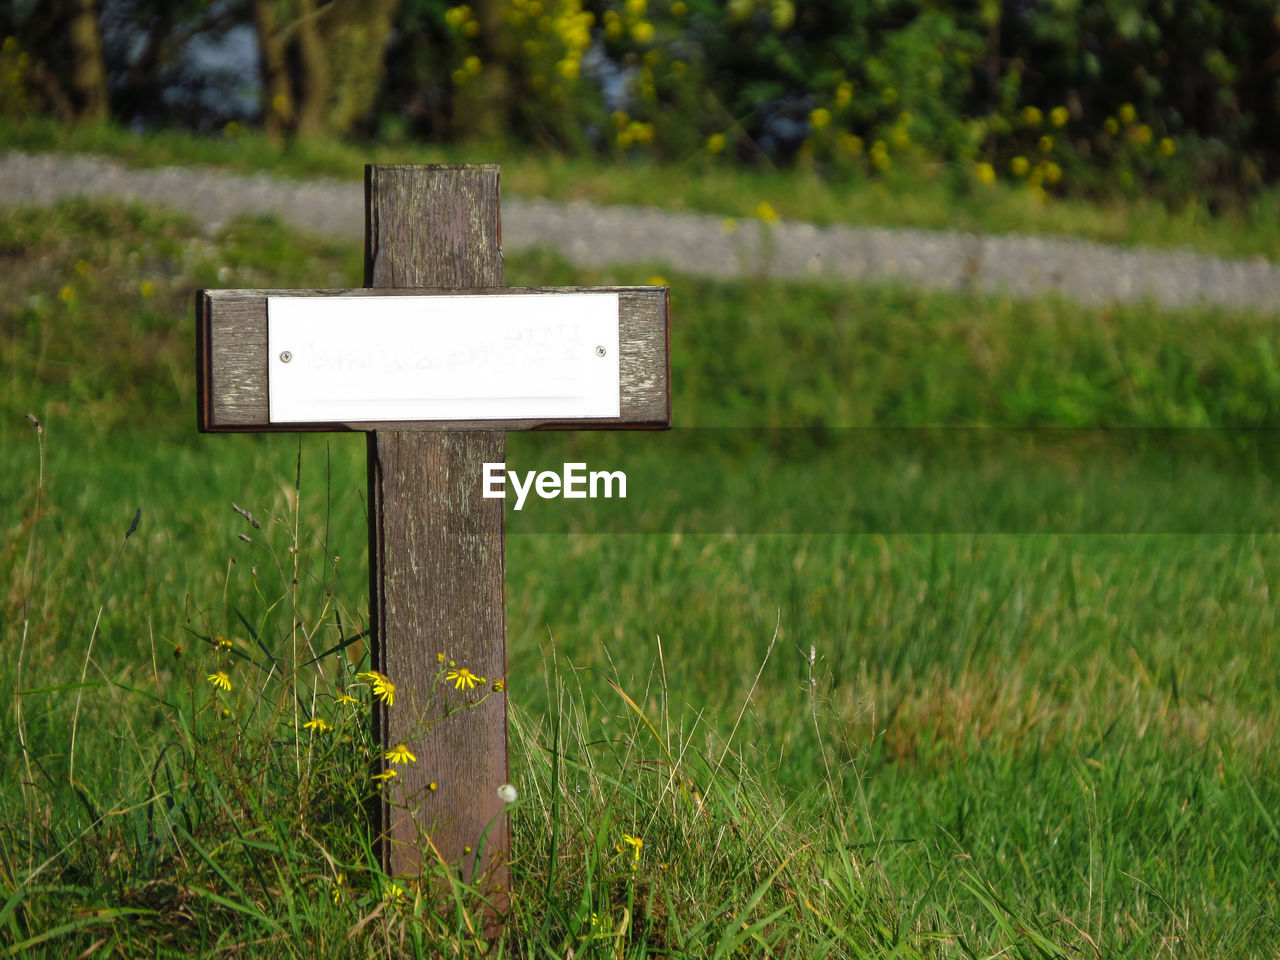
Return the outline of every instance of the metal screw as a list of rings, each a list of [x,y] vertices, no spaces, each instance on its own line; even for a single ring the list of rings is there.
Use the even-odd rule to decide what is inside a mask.
[[[606,354],[606,348],[602,345],[596,347],[595,352],[598,357],[604,357]]]
[[[280,352],[279,358],[282,363],[288,363],[292,360],[293,356],[291,352],[287,350]]]

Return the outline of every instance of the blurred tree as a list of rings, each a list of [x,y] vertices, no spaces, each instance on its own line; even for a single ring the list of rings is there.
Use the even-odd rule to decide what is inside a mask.
[[[70,81],[72,99],[77,109],[78,120],[101,123],[109,116],[110,99],[99,24],[96,0],[64,0],[61,4],[51,5],[65,7],[60,13],[67,25],[66,33],[71,60]]]
[[[317,4],[315,0],[252,0],[252,20],[258,35],[263,91],[263,121],[270,135],[295,134],[302,137],[350,134],[368,115],[382,84],[386,49],[398,0],[332,0]]]
[[[96,122],[107,118],[111,106],[96,0],[50,0],[44,3],[10,2],[0,13],[0,27],[7,36],[13,36],[31,60],[27,78],[37,95],[64,121]]]

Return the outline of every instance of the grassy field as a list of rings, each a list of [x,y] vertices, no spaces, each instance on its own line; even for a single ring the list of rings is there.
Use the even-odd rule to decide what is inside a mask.
[[[754,280],[732,284],[675,277],[672,282],[675,432],[641,437],[511,436],[507,461],[528,468],[579,456],[627,468],[637,499],[586,513],[508,509],[508,632],[516,872],[512,921],[489,955],[521,957],[1262,957],[1280,952],[1276,633],[1280,562],[1272,433],[1280,406],[1275,317],[1206,309],[1177,312]],[[0,228],[2,522],[5,777],[0,797],[0,952],[22,957],[173,956],[331,957],[479,955],[483,914],[475,892],[456,885],[446,905],[375,870],[359,811],[371,788],[359,669],[367,596],[361,436],[200,436],[195,433],[191,291],[200,286],[359,285],[360,250],[295,236],[269,221],[239,221],[210,237],[180,218],[132,207],[74,203],[7,216]],[[509,258],[507,283],[645,283],[652,269],[581,273],[544,254]],[[230,692],[205,678],[227,672]]]
[[[0,117],[0,141],[15,150],[99,153],[133,166],[203,165],[303,179],[319,176],[356,180],[368,162],[501,162],[504,191],[514,195],[689,210],[740,218],[777,217],[826,225],[839,223],[991,233],[1060,234],[1114,244],[1189,249],[1222,256],[1280,259],[1280,189],[1267,189],[1233,209],[1211,209],[1204,203],[1190,203],[1175,209],[1141,196],[1099,201],[1073,198],[1039,199],[1023,186],[1002,180],[987,188],[975,182],[969,172],[946,164],[909,165],[874,180],[850,173],[847,180],[833,181],[809,172],[745,168],[694,155],[681,164],[661,165],[641,159],[619,164],[513,147],[296,141],[275,147],[258,130],[236,128],[235,136],[198,136],[179,130],[149,132],[145,137],[117,127],[70,127],[37,117],[21,120]]]

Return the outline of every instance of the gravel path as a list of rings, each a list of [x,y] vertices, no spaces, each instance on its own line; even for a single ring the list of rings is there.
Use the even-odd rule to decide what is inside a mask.
[[[723,217],[624,207],[603,207],[507,197],[503,199],[503,242],[507,251],[546,245],[583,267],[631,263],[666,264],[681,272],[726,277],[763,273],[778,276],[817,276],[851,282],[890,281],[931,289],[957,290],[971,287],[1025,296],[1051,291],[1090,304],[1150,299],[1167,306],[1207,303],[1272,310],[1280,309],[1280,268],[1261,258],[1230,260],[1185,253],[1121,248],[1071,239],[1019,236],[983,236],[953,232],[836,226],[826,228],[786,221],[767,227],[757,221],[742,221],[736,230],[726,233]],[[325,235],[363,236],[363,185],[329,180],[302,182],[200,168],[131,169],[95,156],[10,153],[0,155],[0,205],[47,205],[72,194],[128,198],[185,211],[211,229],[242,213],[276,213],[284,222]]]

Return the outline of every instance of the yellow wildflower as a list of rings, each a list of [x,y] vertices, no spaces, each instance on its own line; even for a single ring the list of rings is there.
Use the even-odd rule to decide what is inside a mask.
[[[456,689],[471,689],[476,686],[487,682],[485,678],[476,675],[472,673],[467,668],[463,667],[450,671],[446,674],[446,680],[453,681]]]
[[[630,33],[633,39],[640,44],[647,44],[652,41],[654,34],[654,28],[652,24],[647,21],[641,21],[632,25]]]
[[[821,129],[830,123],[831,116],[830,111],[825,108],[818,108],[811,111],[809,118],[809,123],[816,129]]]
[[[405,744],[400,743],[384,754],[385,758],[393,763],[402,764],[416,762],[416,756],[410,752]]]
[[[763,201],[756,207],[756,216],[761,220],[767,223],[776,222],[779,218],[777,212],[767,201]]]
[[[1059,106],[1052,109],[1049,116],[1053,126],[1058,127],[1064,126],[1069,121],[1069,112],[1065,106]]]
[[[1029,105],[1022,110],[1022,117],[1024,122],[1033,127],[1038,127],[1042,121],[1043,117],[1042,111],[1037,107]]]
[[[1010,170],[1015,176],[1022,177],[1027,175],[1029,168],[1029,162],[1025,156],[1019,155],[1014,157],[1010,161]]]
[[[1038,141],[1038,147],[1041,152],[1049,153],[1053,147],[1053,138],[1047,135],[1042,135]]]
[[[716,154],[720,153],[725,149],[726,143],[726,139],[722,133],[714,133],[708,137],[706,148],[709,153]]]
[[[359,706],[360,702],[357,698],[345,693],[343,693],[336,698],[336,703],[357,706]]]
[[[322,718],[317,717],[303,724],[305,729],[313,730],[322,734],[330,731],[334,728]]]
[[[1164,156],[1172,156],[1176,151],[1176,145],[1172,138],[1165,137],[1160,140],[1158,146],[1159,152]]]
[[[357,679],[370,684],[374,695],[388,706],[394,706],[395,685],[383,674],[371,671],[357,674]]]
[[[623,836],[623,845],[631,846],[633,848],[634,858],[632,868],[635,869],[639,862],[642,848],[644,844],[643,840],[637,836],[633,836],[625,834]],[[622,845],[619,845],[617,849],[622,850]]]
[[[405,901],[405,891],[397,884],[393,882],[389,884],[385,897],[386,902],[396,905],[402,905]]]
[[[207,676],[207,681],[217,688],[227,691],[231,691],[231,684],[229,676],[225,671],[218,671]]]
[[[339,903],[341,899],[345,882],[345,874],[339,873],[336,879],[333,883],[333,889],[332,898],[335,905]]]
[[[975,178],[982,184],[989,186],[995,182],[996,176],[994,168],[990,163],[985,162],[981,162],[975,165],[974,172]]]
[[[1132,104],[1126,103],[1119,108],[1118,113],[1120,121],[1125,124],[1131,124],[1136,118],[1136,111]]]
[[[1104,131],[1109,135],[1113,136],[1119,131],[1119,125],[1117,121],[1114,117],[1107,117],[1104,122],[1103,127]]]
[[[372,780],[385,782],[397,777],[399,772],[394,769],[388,769],[372,776]]]

